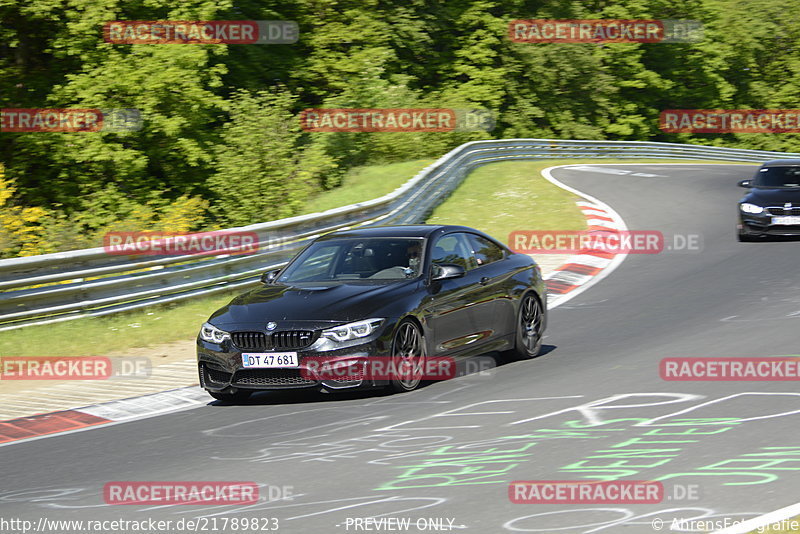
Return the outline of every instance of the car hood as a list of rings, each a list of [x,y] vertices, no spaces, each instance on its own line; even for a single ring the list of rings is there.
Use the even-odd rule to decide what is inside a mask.
[[[747,202],[762,206],[783,206],[784,203],[789,202],[800,207],[800,188],[775,189],[765,188],[753,188],[742,200],[742,202]]]
[[[290,329],[319,329],[342,323],[373,317],[388,305],[394,303],[403,296],[413,292],[419,281],[410,280],[380,284],[350,284],[346,283],[324,284],[300,287],[277,284],[263,286],[235,298],[226,306],[214,313],[209,321],[219,328],[254,328],[262,331],[268,321],[276,321],[279,330]]]

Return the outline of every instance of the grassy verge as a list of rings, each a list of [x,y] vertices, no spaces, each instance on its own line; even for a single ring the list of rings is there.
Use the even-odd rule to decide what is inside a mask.
[[[510,231],[522,229],[584,229],[585,219],[574,204],[578,197],[552,185],[541,177],[540,170],[558,164],[600,163],[596,160],[559,160],[502,162],[481,167],[471,174],[451,197],[434,211],[428,223],[464,224],[480,229],[505,241]],[[46,356],[56,354],[66,356],[95,355],[102,356],[132,348],[153,346],[173,341],[194,339],[201,324],[213,311],[227,303],[238,292],[195,299],[189,302],[172,304],[106,317],[82,319],[3,332],[0,336],[0,356]],[[362,168],[349,175],[342,188],[327,192],[312,200],[305,212],[313,212],[376,198],[393,190],[433,161],[419,160],[388,165]],[[602,161],[602,163],[632,163],[638,161]],[[643,160],[642,162],[665,162],[657,160]]]
[[[32,326],[0,333],[0,356],[107,356],[111,353],[138,347],[145,347],[161,343],[183,339],[193,339],[197,334],[201,325],[213,311],[223,306],[241,291],[235,291],[196,299],[181,303],[166,304],[104,317],[78,319],[47,325]]]
[[[387,194],[403,184],[423,169],[435,161],[433,158],[381,165],[360,167],[352,170],[344,177],[343,182],[339,187],[319,194],[308,201],[301,214],[313,213],[377,198]]]
[[[433,224],[456,224],[468,226],[481,230],[504,242],[512,230],[581,230],[586,228],[585,219],[575,204],[579,197],[549,183],[541,176],[540,170],[561,162],[528,160],[493,163],[478,168],[469,175],[444,203],[437,207],[426,222]]]

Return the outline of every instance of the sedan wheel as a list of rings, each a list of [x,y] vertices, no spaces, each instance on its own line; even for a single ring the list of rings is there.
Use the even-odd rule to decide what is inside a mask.
[[[758,237],[739,231],[737,236],[739,242],[751,242],[758,241]]]
[[[542,343],[543,323],[543,317],[542,308],[537,298],[530,294],[526,294],[521,302],[517,324],[515,347],[513,351],[514,355],[520,359],[529,359],[538,355],[540,351]]]
[[[426,360],[424,338],[418,326],[413,321],[405,321],[398,328],[394,338],[392,350],[392,378],[390,382],[390,388],[397,392],[406,392],[417,388],[421,381]]]

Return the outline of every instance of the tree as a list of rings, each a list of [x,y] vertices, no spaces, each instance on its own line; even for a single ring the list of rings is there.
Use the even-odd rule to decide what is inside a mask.
[[[222,225],[243,225],[291,216],[298,211],[309,194],[318,189],[321,177],[335,169],[333,161],[314,143],[303,147],[299,120],[293,111],[296,97],[285,90],[250,92],[241,89],[233,95],[229,105],[230,121],[223,126],[222,141],[215,150],[215,173],[208,181],[208,188],[217,196],[211,211]]]

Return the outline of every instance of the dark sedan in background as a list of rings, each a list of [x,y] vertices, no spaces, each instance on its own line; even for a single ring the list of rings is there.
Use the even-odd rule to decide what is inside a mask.
[[[398,392],[414,390],[424,378],[424,365],[429,359],[467,357],[491,351],[507,351],[519,358],[532,358],[539,353],[546,324],[546,291],[539,267],[529,256],[512,252],[507,247],[482,232],[463,226],[411,225],[360,228],[331,233],[314,240],[283,269],[263,273],[262,286],[237,297],[212,315],[201,329],[197,341],[201,385],[216,399],[234,401],[246,399],[254,391],[293,388],[321,388],[327,390],[370,387],[389,387]],[[355,365],[379,358],[410,371],[377,378],[373,374],[337,376],[319,374],[319,358]]]
[[[770,160],[761,166],[753,179],[740,181],[738,185],[751,189],[739,202],[738,240],[743,241],[751,241],[770,236],[800,236],[800,159]]]

